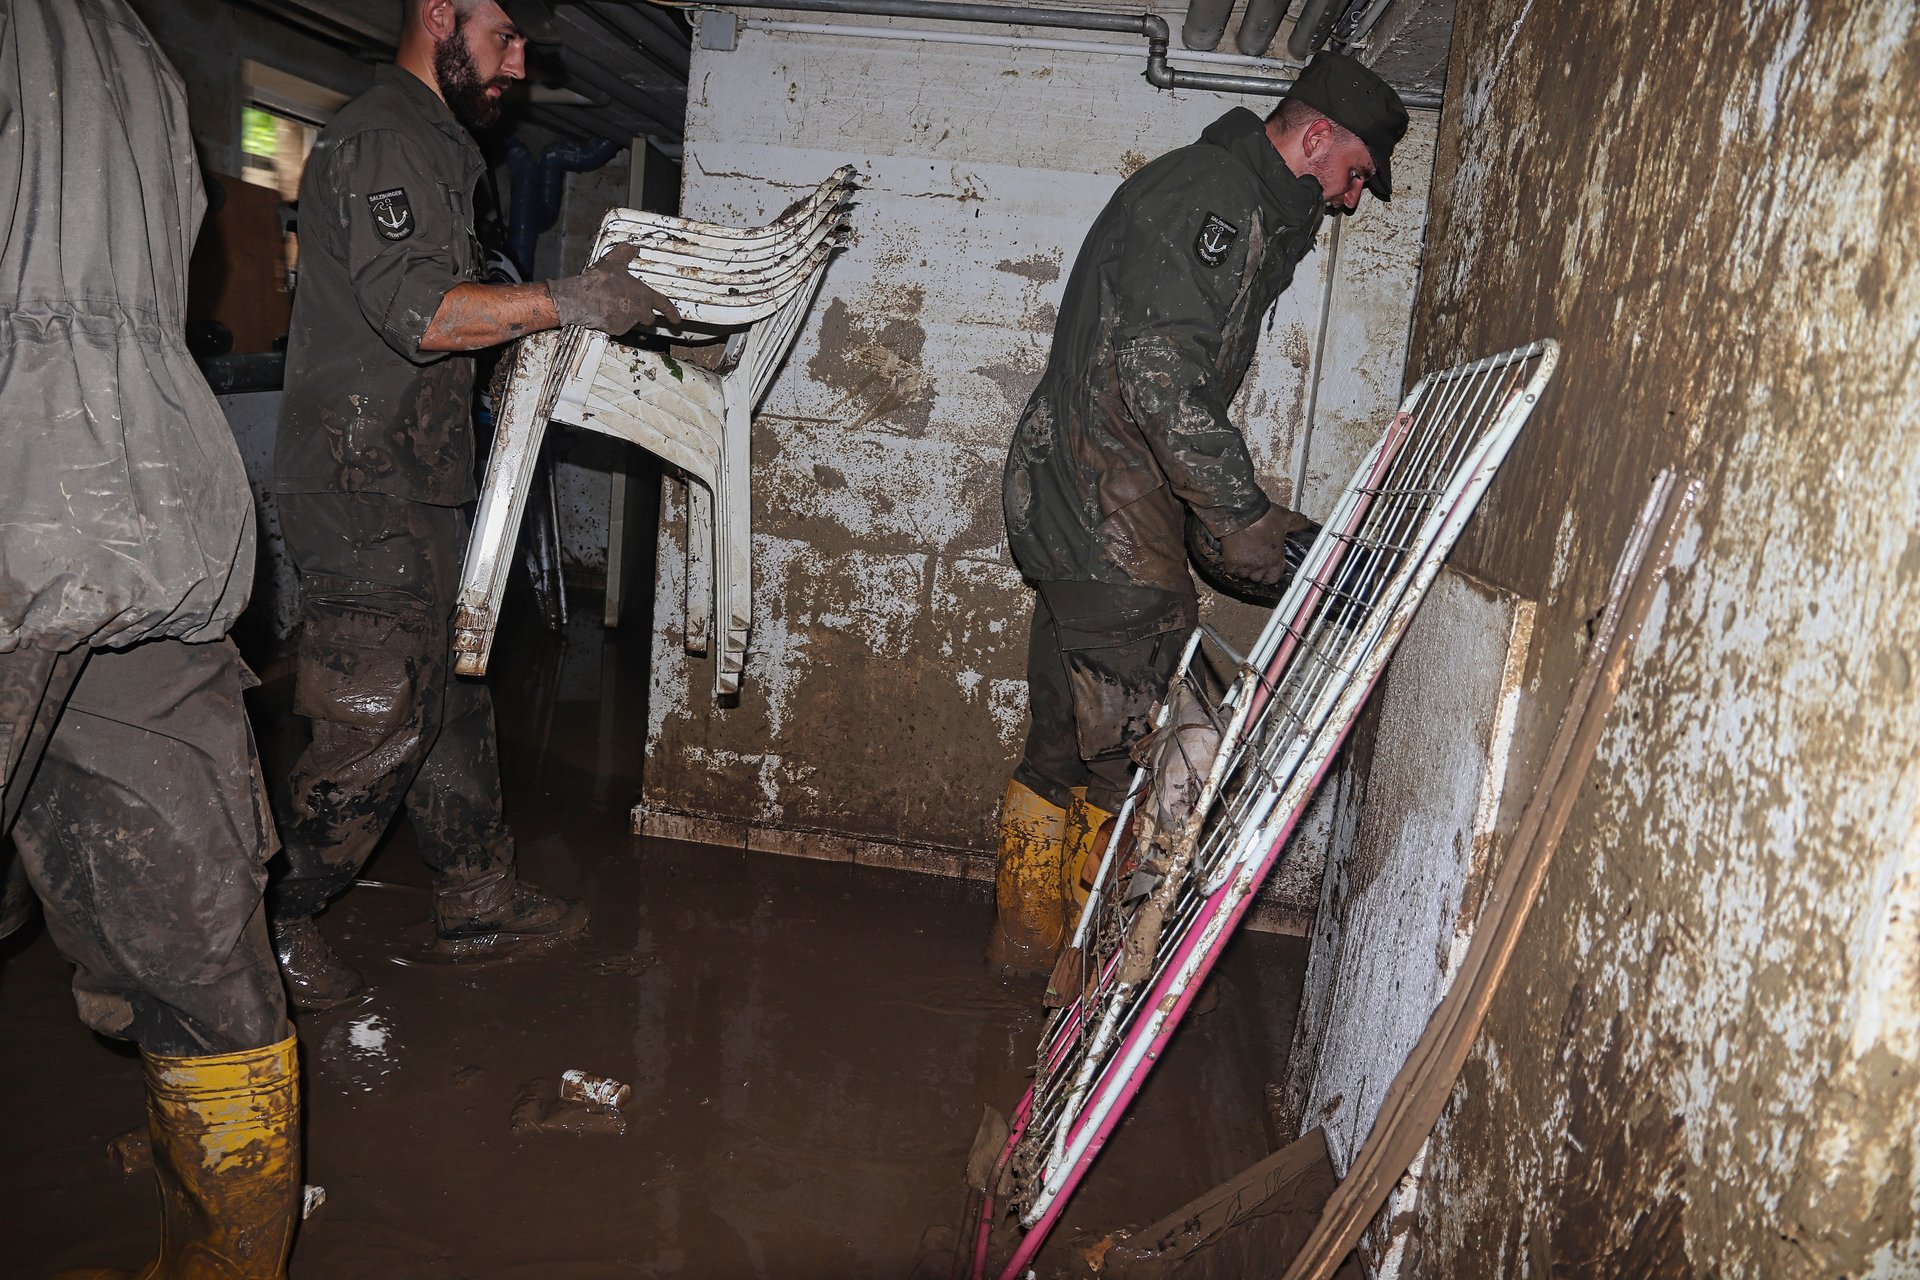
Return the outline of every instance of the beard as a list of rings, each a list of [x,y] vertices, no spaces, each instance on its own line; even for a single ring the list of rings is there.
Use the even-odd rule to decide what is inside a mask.
[[[489,88],[498,87],[504,92],[512,82],[502,76],[483,82],[471,55],[464,32],[465,17],[456,18],[456,29],[434,46],[433,67],[446,103],[457,119],[470,130],[481,131],[493,125],[501,116],[501,98],[486,95]]]
[[[1305,166],[1306,175],[1312,178],[1320,185],[1323,195],[1327,190],[1341,191],[1345,189],[1347,178],[1346,168],[1325,155],[1308,161]],[[1338,212],[1345,212],[1344,208],[1328,197],[1327,202],[1330,208]]]

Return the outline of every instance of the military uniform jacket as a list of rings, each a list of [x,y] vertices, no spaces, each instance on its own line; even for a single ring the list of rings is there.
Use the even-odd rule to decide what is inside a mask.
[[[189,253],[206,204],[180,80],[123,0],[0,0],[0,430],[5,432],[5,465],[0,468],[0,653],[21,647],[124,646],[146,638],[216,639],[247,602],[254,556],[253,499],[231,429],[183,341]]]
[[[374,86],[341,109],[317,138],[301,183],[298,228],[300,256],[276,459],[277,492],[371,492],[437,505],[458,505],[474,498],[471,410],[475,361],[467,355],[420,350],[420,343],[446,292],[476,275],[477,255],[471,198],[485,165],[468,131],[428,87],[403,68],[378,67]]]
[[[1199,142],[1161,156],[1124,182],[1092,225],[1067,282],[1048,365],[1016,428],[1005,471],[1003,494],[1010,548],[1029,581],[1090,581],[1155,588],[1192,600],[1193,587],[1184,549],[1184,520],[1188,507],[1218,537],[1260,519],[1271,504],[1259,486],[1243,436],[1229,419],[1229,406],[1245,376],[1263,319],[1313,245],[1326,208],[1318,183],[1292,173],[1266,138],[1260,118],[1236,108],[1207,128]]]

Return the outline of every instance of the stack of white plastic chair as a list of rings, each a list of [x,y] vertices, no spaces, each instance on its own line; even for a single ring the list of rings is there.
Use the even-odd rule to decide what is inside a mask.
[[[550,419],[627,440],[655,453],[688,481],[688,541],[685,635],[689,653],[708,654],[718,629],[714,685],[717,696],[738,692],[751,625],[751,415],[796,339],[831,255],[844,241],[855,172],[845,166],[765,228],[742,229],[625,209],[611,210],[602,221],[592,257],[620,253],[635,256],[634,273],[675,302],[684,319],[676,340],[726,342],[712,369],[614,341],[608,334],[576,326],[526,337],[513,349],[503,392],[496,400],[495,438],[463,572],[455,630],[456,668],[464,675],[484,674],[495,632],[517,532],[546,426]]]

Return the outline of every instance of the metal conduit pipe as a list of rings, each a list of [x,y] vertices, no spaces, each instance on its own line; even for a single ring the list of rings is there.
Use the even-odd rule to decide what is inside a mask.
[[[1305,60],[1322,44],[1330,33],[1337,15],[1335,0],[1304,0],[1302,9],[1289,36],[1288,47],[1290,54],[1297,60]]]
[[[605,94],[624,109],[647,121],[652,127],[664,129],[675,127],[671,118],[674,104],[665,92],[651,93],[632,84],[594,59],[570,48],[565,63],[570,77],[598,92]]]
[[[1145,78],[1152,87],[1281,96],[1293,85],[1291,79],[1196,71],[1169,66],[1169,30],[1166,20],[1154,13],[1130,14],[1043,7],[952,2],[948,0],[753,0],[750,4],[717,3],[710,8],[747,8],[911,18],[1008,26],[1031,26],[1137,34],[1149,41]],[[1436,109],[1442,104],[1439,93],[1397,88],[1404,106],[1415,109]],[[929,32],[927,39],[938,39],[937,33]]]
[[[1123,41],[1031,35],[1009,31],[971,31],[898,26],[878,26],[838,21],[818,22],[748,16],[738,19],[740,29],[850,39],[862,39],[1025,50],[1046,50],[1122,58],[1137,58],[1137,47]],[[1233,52],[1183,50],[1169,51],[1169,60],[1240,67],[1285,79],[1297,74],[1299,68],[1282,60],[1245,57]]]
[[[1211,51],[1217,48],[1223,36],[1234,6],[1234,0],[1190,0],[1181,32],[1183,45],[1189,50]]]
[[[1289,0],[1248,0],[1237,32],[1235,44],[1241,53],[1251,56],[1263,56],[1271,45],[1279,24],[1289,4]]]

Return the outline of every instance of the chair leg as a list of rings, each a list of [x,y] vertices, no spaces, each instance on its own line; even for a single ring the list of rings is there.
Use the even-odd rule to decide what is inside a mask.
[[[532,488],[553,397],[553,378],[563,333],[554,331],[523,338],[510,358],[514,361],[504,393],[496,407],[496,433],[463,566],[455,622],[456,670],[465,675],[484,675],[526,500]]]

